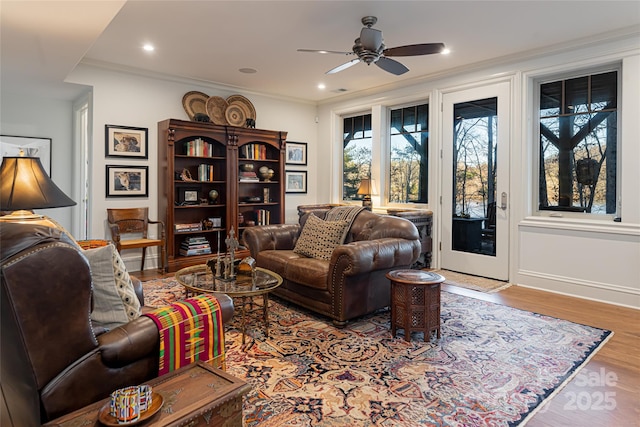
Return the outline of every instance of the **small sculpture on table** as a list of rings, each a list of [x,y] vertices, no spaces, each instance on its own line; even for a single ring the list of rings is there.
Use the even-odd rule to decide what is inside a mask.
[[[215,265],[213,259],[208,262],[209,268],[211,269],[214,276],[214,280],[227,281],[235,281],[235,253],[239,246],[240,246],[238,241],[235,237],[235,231],[231,229],[225,241],[226,247],[228,252],[222,256],[219,251],[216,257]],[[218,248],[220,247],[220,243],[218,243]]]
[[[230,264],[229,273],[229,277],[231,278],[235,277],[234,267],[235,261],[235,252],[240,246],[238,241],[235,237],[235,232],[233,228],[232,228],[229,233],[228,237],[225,240],[226,247],[229,252]]]

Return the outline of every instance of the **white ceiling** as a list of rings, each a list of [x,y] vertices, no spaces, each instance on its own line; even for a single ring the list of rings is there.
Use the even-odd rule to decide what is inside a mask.
[[[62,82],[80,61],[112,67],[178,76],[237,88],[316,102],[347,93],[396,84],[484,62],[549,50],[559,45],[582,42],[604,35],[640,30],[640,1],[287,1],[156,1],[152,0],[108,1],[20,1],[0,0],[1,33],[0,62],[2,92],[35,93],[44,96],[73,98],[80,88]],[[410,69],[405,75],[396,76],[362,63],[336,74],[326,75],[327,70],[350,60],[354,56],[326,55],[296,52],[298,48],[349,51],[362,26],[360,19],[368,14],[379,18],[375,28],[383,31],[385,46],[390,47],[417,43],[444,42],[452,54],[396,58]],[[157,48],[152,54],[143,53],[141,46],[149,41]],[[246,74],[239,72],[239,68],[254,68],[258,73]],[[316,88],[319,83],[327,84],[324,92]]]

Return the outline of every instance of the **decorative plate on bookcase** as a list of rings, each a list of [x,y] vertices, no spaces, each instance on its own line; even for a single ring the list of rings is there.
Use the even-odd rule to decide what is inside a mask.
[[[255,122],[256,116],[256,112],[255,108],[251,102],[245,97],[241,95],[231,95],[226,100],[229,105],[240,105],[245,112],[246,119],[253,119]]]
[[[225,112],[225,116],[229,124],[233,126],[241,127],[245,126],[246,122],[246,117],[244,108],[237,104],[230,104],[227,108]]]
[[[190,120],[194,120],[195,114],[200,113],[207,114],[206,104],[209,96],[201,92],[197,91],[191,91],[186,93],[183,97],[182,101],[183,107],[188,116]]]
[[[227,102],[224,98],[217,96],[210,96],[206,102],[206,107],[207,113],[214,124],[221,125],[227,125],[229,124],[225,116],[225,112],[228,106]]]

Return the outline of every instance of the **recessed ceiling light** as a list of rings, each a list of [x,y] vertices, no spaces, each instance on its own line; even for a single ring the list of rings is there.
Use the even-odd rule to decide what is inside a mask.
[[[441,52],[441,54],[446,55],[450,54],[451,52],[451,50],[447,48],[444,48]]]
[[[143,49],[148,52],[151,52],[155,50],[154,46],[151,44],[148,43],[143,45]]]
[[[326,88],[325,84],[321,83],[320,82],[317,86],[318,89],[322,90]]]
[[[257,73],[257,70],[256,70],[252,68],[241,68],[238,70],[242,73],[249,74]]]

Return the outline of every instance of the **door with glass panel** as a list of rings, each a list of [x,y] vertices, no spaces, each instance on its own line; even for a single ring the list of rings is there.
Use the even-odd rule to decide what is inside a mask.
[[[505,82],[483,87],[448,93],[443,96],[443,161],[441,234],[442,238],[441,268],[501,280],[508,280],[509,186],[509,133],[510,115],[509,84]]]

